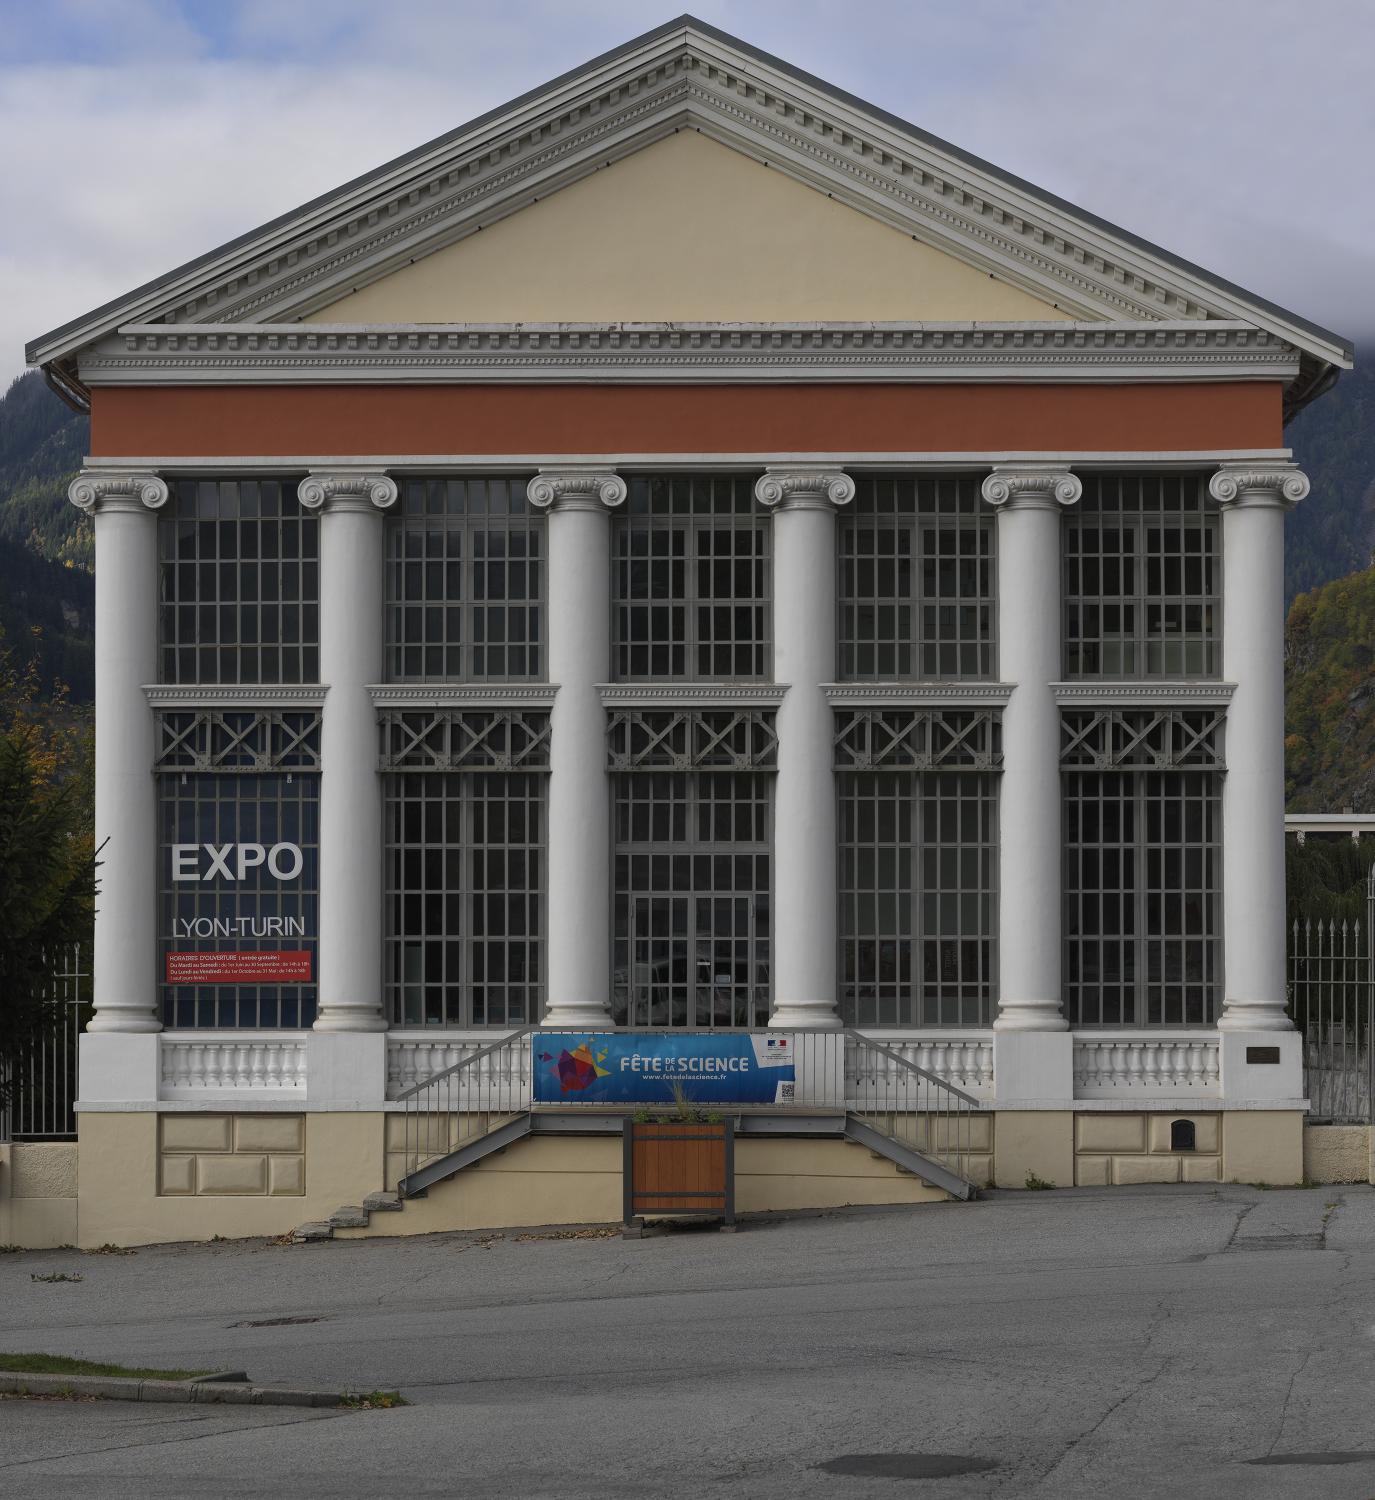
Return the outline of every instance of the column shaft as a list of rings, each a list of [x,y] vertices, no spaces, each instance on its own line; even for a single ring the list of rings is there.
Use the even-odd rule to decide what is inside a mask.
[[[72,502],[94,515],[96,566],[95,688],[95,840],[101,862],[94,934],[94,1013],[87,1030],[94,1032],[159,1032],[156,959],[158,875],[156,841],[155,722],[143,688],[157,681],[158,560],[156,510],[166,502],[167,486],[154,476],[96,476],[79,477],[70,488]]]
[[[1292,466],[1282,464],[1253,469],[1225,467],[1214,477],[1209,488],[1223,506],[1223,676],[1236,686],[1227,715],[1223,793],[1223,915],[1225,1002],[1219,1025],[1222,1030],[1290,1030],[1293,1023],[1286,1014],[1284,828],[1283,537],[1285,511],[1308,492],[1308,480]]]
[[[383,475],[342,474],[310,477],[299,486],[302,504],[322,510],[320,542],[320,665],[326,691],[321,732],[319,942],[317,1031],[383,1032],[388,1026],[382,1010],[382,802],[376,714],[367,686],[381,680],[383,653],[383,519],[379,509],[395,503],[396,485]]]
[[[998,507],[998,628],[1000,677],[1015,686],[1003,715],[1003,763],[999,807],[999,1003],[995,1026],[999,1031],[1061,1031],[1068,1027],[1061,1013],[1061,798],[1059,764],[1059,714],[1049,686],[1061,676],[1061,510],[1081,494],[1080,481],[1061,470],[1019,466],[1016,470],[996,471],[983,485],[984,498]]]
[[[772,943],[773,998],[770,1025],[781,1028],[834,1027],[841,1024],[837,1009],[837,821],[834,776],[834,715],[822,689],[836,677],[836,509],[854,496],[854,481],[837,470],[768,472],[755,488],[758,499],[773,508],[774,680],[788,689],[777,711],[778,759],[774,807],[774,889]]]
[[[547,640],[549,680],[557,686],[551,717],[551,764],[548,792],[546,1025],[570,1029],[606,1027],[611,1019],[610,781],[606,767],[606,729],[599,685],[608,679],[610,663],[610,553],[609,508],[623,502],[627,487],[615,474],[574,472],[538,475],[528,486],[531,503],[548,511],[549,602]]]

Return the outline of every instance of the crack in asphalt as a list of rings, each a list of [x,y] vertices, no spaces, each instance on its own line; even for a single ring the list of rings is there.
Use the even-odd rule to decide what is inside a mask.
[[[1310,1350],[1302,1359],[1289,1378],[1277,1425],[1274,1439],[1266,1452],[1267,1458],[1273,1454],[1283,1434],[1288,1411],[1292,1399],[1295,1383],[1318,1351]]]

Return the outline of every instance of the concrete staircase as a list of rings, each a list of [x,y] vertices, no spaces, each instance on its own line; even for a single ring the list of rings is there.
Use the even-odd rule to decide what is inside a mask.
[[[292,1243],[307,1243],[332,1239],[336,1229],[368,1228],[373,1213],[386,1212],[400,1212],[404,1207],[404,1201],[398,1194],[390,1192],[376,1192],[366,1196],[360,1206],[345,1205],[336,1210],[328,1220],[307,1222],[297,1227],[290,1235]]]

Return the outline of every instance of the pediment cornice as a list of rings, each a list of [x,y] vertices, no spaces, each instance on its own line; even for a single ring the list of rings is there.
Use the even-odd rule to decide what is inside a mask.
[[[1118,322],[1250,322],[1322,359],[1349,364],[1340,341],[1156,249],[700,23],[681,21],[659,30],[33,343],[28,355],[36,363],[65,358],[117,329],[141,325],[280,324],[301,319],[409,262],[443,248],[677,130],[695,129],[866,214],[1048,301],[1077,320]]]

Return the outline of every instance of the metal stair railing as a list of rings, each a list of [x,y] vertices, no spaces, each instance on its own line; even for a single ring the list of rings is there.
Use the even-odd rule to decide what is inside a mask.
[[[430,1164],[468,1150],[486,1137],[493,1137],[530,1112],[532,1093],[530,1035],[536,1028],[527,1025],[478,1050],[441,1072],[423,1079],[396,1097],[404,1109],[404,1159],[398,1189],[402,1197],[422,1190],[426,1184],[416,1178]]]
[[[847,1133],[879,1149],[869,1133],[894,1145],[900,1151],[939,1169],[930,1175],[917,1164],[908,1168],[963,1199],[978,1190],[970,1175],[972,1148],[972,1117],[981,1107],[975,1098],[854,1029],[845,1028],[844,1088],[847,1116],[860,1128]]]

